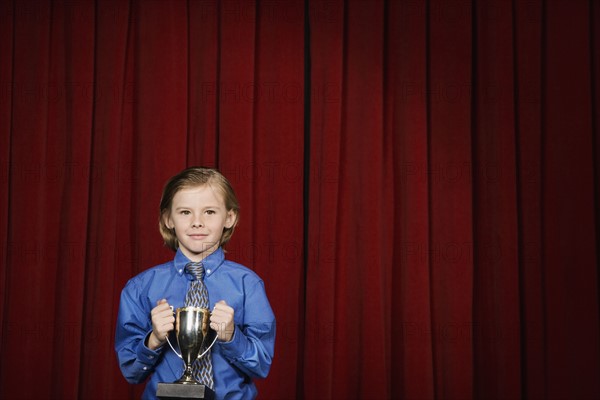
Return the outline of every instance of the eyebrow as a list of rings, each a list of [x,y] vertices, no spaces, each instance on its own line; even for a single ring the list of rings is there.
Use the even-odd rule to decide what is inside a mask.
[[[185,205],[177,207],[176,206],[175,210],[184,209],[191,209],[195,207],[191,206],[188,206]],[[221,208],[221,206],[215,205],[208,205],[210,206],[205,206],[201,208],[204,209],[208,209],[217,208]]]

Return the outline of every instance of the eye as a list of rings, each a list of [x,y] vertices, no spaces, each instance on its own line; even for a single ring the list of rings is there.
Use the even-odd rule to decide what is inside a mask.
[[[216,214],[216,211],[214,210],[208,209],[210,210],[206,210],[206,214],[211,215]]]
[[[188,210],[182,210],[181,212],[180,210],[180,214],[185,215],[190,215],[190,211]]]

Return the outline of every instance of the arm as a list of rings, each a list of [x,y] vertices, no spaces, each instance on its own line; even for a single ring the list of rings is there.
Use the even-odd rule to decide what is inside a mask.
[[[232,364],[249,376],[255,378],[265,378],[268,374],[274,353],[275,331],[275,318],[267,298],[262,281],[254,286],[252,291],[246,294],[243,318],[237,319],[244,322],[240,325],[236,325],[230,341],[226,342],[219,342],[224,357]]]
[[[145,308],[138,289],[134,282],[130,281],[122,291],[115,337],[115,348],[121,371],[126,380],[131,383],[141,383],[152,373],[162,354],[162,347],[152,349],[148,347],[148,341],[154,347],[154,337],[150,317],[151,311]]]

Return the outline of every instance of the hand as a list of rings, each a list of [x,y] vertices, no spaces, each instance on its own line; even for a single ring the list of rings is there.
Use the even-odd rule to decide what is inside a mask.
[[[166,300],[167,299],[158,300],[156,307],[152,309],[151,313],[152,327],[153,329],[148,340],[147,348],[154,350],[163,345],[166,341],[166,339],[170,331],[174,330],[174,325],[175,319],[173,315],[173,312]]]
[[[234,322],[234,309],[228,305],[223,299],[215,304],[210,320],[210,327],[217,332],[217,336],[220,341],[229,342],[233,337],[235,327]]]

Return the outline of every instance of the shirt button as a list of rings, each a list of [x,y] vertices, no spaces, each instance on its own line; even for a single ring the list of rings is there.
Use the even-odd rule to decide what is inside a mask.
[[[144,372],[145,371],[149,368],[145,366],[143,368]]]
[[[211,272],[211,271],[209,268],[207,271],[207,274],[210,274]]]
[[[148,357],[149,359],[153,359],[155,357],[153,355],[149,355]]]
[[[181,269],[177,272],[182,273],[184,271]]]

